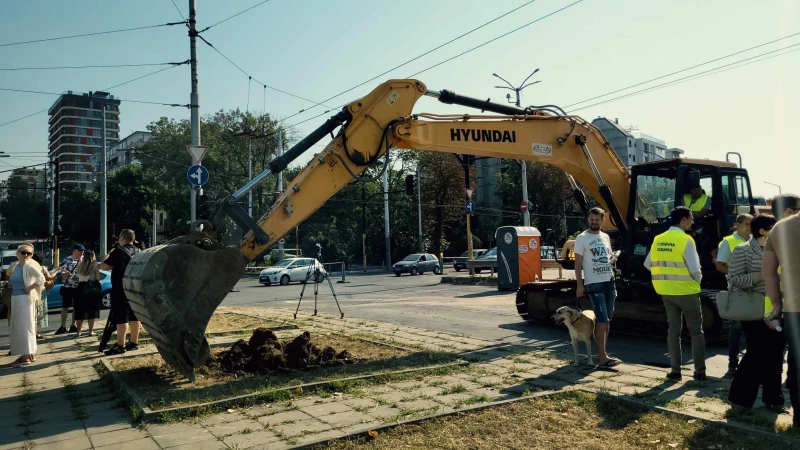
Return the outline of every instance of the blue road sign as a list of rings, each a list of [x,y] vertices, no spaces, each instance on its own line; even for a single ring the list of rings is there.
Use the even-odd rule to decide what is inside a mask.
[[[189,182],[193,185],[197,186],[201,186],[207,183],[209,178],[209,172],[204,166],[196,165],[191,167],[187,171],[187,178]]]
[[[474,213],[475,209],[475,203],[471,200],[467,200],[465,207],[467,213],[471,214]]]

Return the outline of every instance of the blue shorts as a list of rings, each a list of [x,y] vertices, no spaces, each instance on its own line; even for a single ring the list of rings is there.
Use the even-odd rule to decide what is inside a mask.
[[[592,302],[593,308],[596,318],[596,322],[601,323],[609,323],[613,315],[616,297],[616,288],[614,280],[610,281],[590,284],[585,285],[584,290]]]

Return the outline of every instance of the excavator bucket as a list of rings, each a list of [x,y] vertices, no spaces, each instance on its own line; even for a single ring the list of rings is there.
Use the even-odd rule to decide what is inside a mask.
[[[127,267],[123,281],[123,286],[135,314],[151,337],[163,359],[176,371],[190,379],[194,380],[194,369],[204,364],[210,356],[210,348],[204,333],[214,311],[239,280],[244,271],[246,261],[237,248],[224,248],[209,238],[202,239],[193,236],[178,239],[172,243],[154,247],[134,255]]]

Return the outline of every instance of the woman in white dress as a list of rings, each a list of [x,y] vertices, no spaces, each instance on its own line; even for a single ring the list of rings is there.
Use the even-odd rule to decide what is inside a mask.
[[[12,315],[10,335],[11,355],[20,355],[14,364],[29,364],[34,361],[37,349],[36,336],[36,307],[39,303],[44,285],[45,279],[42,273],[41,266],[32,259],[33,249],[29,244],[21,245],[17,250],[18,262],[15,266],[9,279],[12,285],[11,313]]]

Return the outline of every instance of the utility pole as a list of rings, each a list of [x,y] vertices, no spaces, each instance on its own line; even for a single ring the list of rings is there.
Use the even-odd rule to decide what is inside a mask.
[[[417,183],[418,205],[418,250],[421,254],[423,251],[423,237],[422,226],[421,203],[421,188],[420,171],[418,166],[417,168]]]
[[[154,202],[153,209],[153,227],[151,241],[151,246],[153,247],[157,245],[157,235],[158,231],[157,216],[157,206],[156,202]]]
[[[102,151],[101,160],[100,187],[100,232],[99,253],[104,259],[107,254],[107,186],[107,149],[106,126],[106,102],[102,100],[100,104],[102,113],[102,128],[101,147]]]
[[[281,156],[283,154],[283,150],[282,133],[281,129],[278,129],[278,156]],[[283,190],[283,182],[282,171],[277,174],[278,191],[280,194]]]
[[[389,199],[388,176],[388,167],[383,174],[384,207],[385,223],[385,264],[386,270],[390,272],[392,267],[390,243],[390,232],[389,209]]]
[[[191,92],[190,99],[191,121],[191,145],[196,146],[201,145],[200,124],[199,99],[198,90],[197,61],[196,36],[197,36],[196,25],[196,0],[189,0],[189,26],[190,48],[191,78]],[[191,222],[196,221],[196,203],[198,192],[202,195],[202,190],[191,188]]]
[[[53,223],[53,266],[57,267],[60,262],[59,255],[59,246],[60,222],[60,163],[56,157],[54,160],[54,181],[53,202],[54,206]]]
[[[540,70],[536,69],[521,83],[519,87],[516,87],[501,77],[497,73],[493,73],[493,75],[505,82],[509,86],[495,86],[495,88],[508,89],[514,91],[516,95],[516,102],[511,102],[509,93],[507,96],[508,103],[513,103],[518,107],[520,107],[520,92],[529,86],[539,83],[541,81],[536,81],[525,85],[529,78]],[[523,202],[528,202],[527,177],[527,163],[524,159],[521,163],[521,171],[523,198]],[[530,213],[528,209],[526,209],[523,214],[523,222],[524,226],[530,226]]]
[[[361,215],[362,247],[362,271],[366,272],[367,261],[366,248],[366,202],[366,196],[364,183],[361,183],[361,198],[362,202]]]
[[[252,139],[248,139],[248,182],[253,179],[252,170]],[[252,211],[253,195],[253,190],[251,189],[248,193],[248,214],[251,218],[253,215]]]

